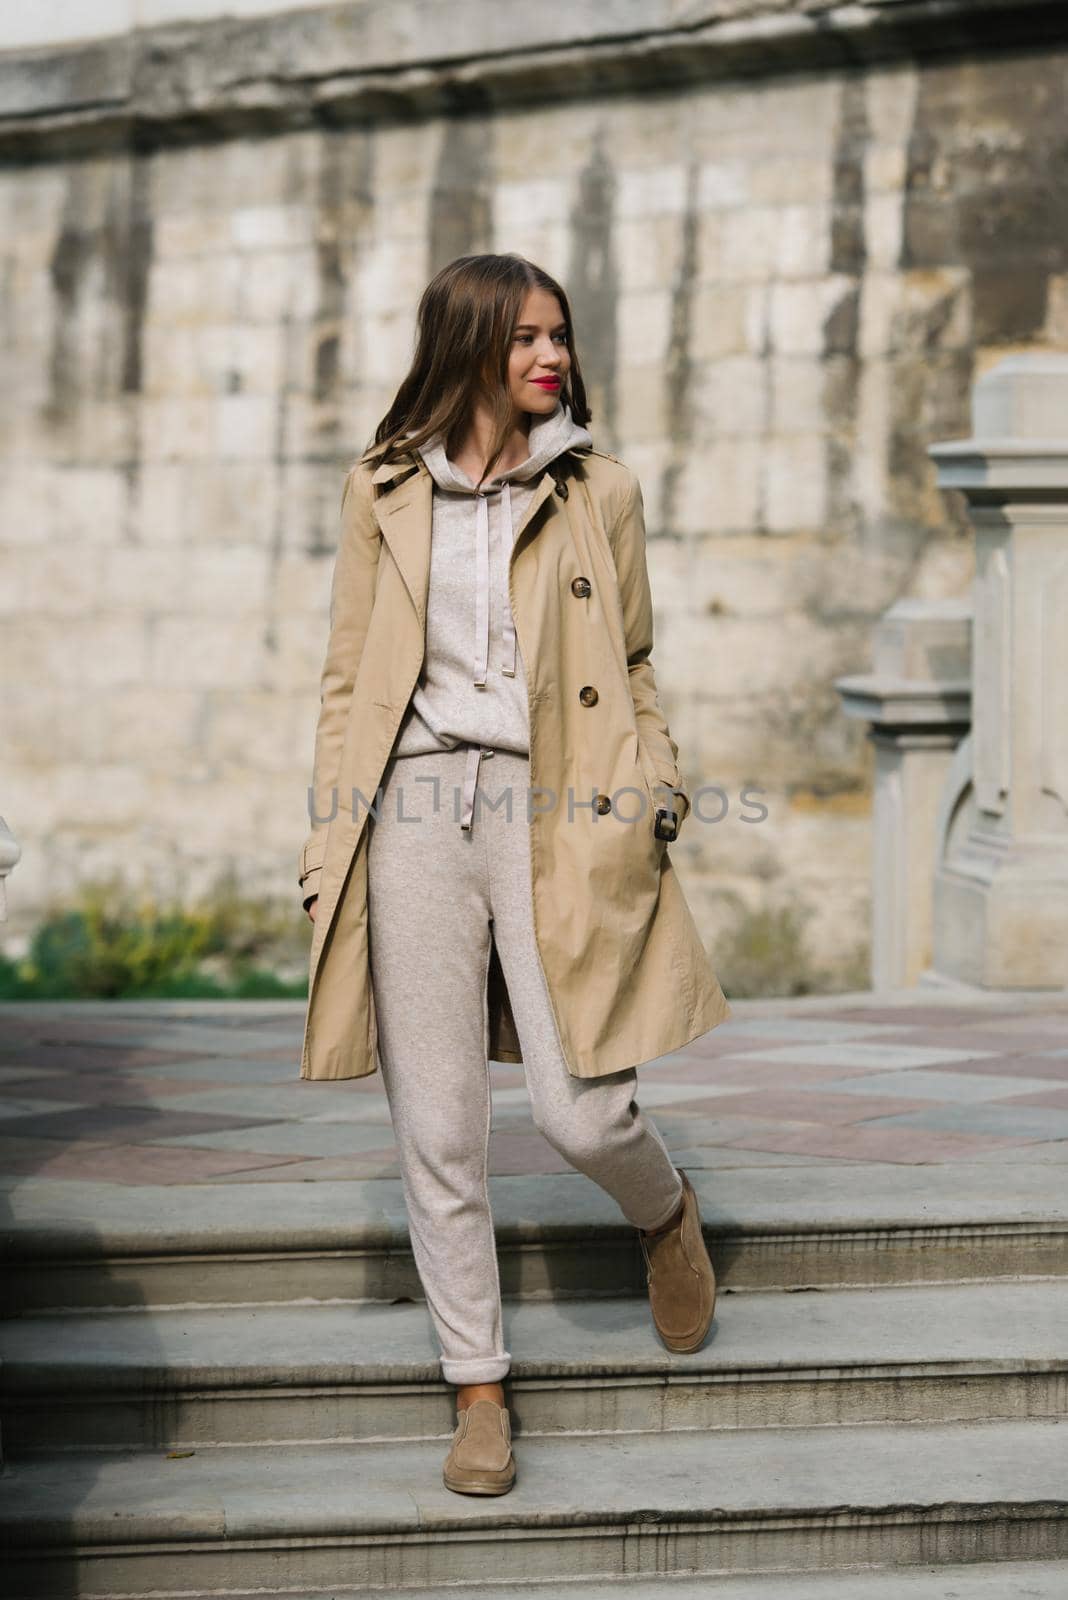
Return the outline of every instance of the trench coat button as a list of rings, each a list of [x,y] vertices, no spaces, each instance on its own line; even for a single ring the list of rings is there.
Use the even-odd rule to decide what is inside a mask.
[[[575,596],[581,598],[586,598],[592,593],[592,587],[589,581],[586,577],[578,577],[572,580],[571,589]]]
[[[595,687],[587,685],[580,689],[579,694],[580,701],[583,705],[588,707],[596,704],[599,698],[598,692]]]
[[[601,794],[596,797],[596,809],[598,813],[603,815],[608,813],[611,809],[611,800],[609,796]]]

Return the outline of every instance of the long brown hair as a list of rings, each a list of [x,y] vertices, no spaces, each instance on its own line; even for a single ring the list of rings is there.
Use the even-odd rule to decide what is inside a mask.
[[[412,363],[363,458],[381,462],[413,451],[432,437],[441,436],[449,453],[461,445],[476,401],[482,400],[491,408],[496,424],[487,471],[499,457],[514,424],[514,410],[508,387],[508,366],[513,335],[525,298],[532,289],[542,289],[556,296],[560,304],[571,364],[559,395],[581,427],[592,418],[576,352],[569,301],[560,284],[542,269],[517,254],[474,254],[455,259],[436,274],[421,295],[417,316],[417,345]]]

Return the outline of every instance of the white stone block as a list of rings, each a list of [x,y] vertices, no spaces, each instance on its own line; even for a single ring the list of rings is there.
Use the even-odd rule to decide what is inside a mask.
[[[275,557],[269,569],[265,569],[266,604],[283,605],[295,615],[304,615],[310,628],[317,628],[324,625],[328,616],[330,585],[332,573],[332,555],[313,559],[308,555],[306,542],[285,549]]]
[[[864,191],[869,196],[887,193],[901,197],[906,184],[908,160],[907,147],[903,144],[889,144],[871,143],[865,148],[862,158]]]
[[[831,224],[830,209],[827,204],[795,204],[783,206],[780,211],[779,243],[776,260],[777,275],[787,278],[810,278],[826,272],[830,265],[831,239]]]
[[[217,427],[217,403],[209,397],[193,396],[149,396],[142,400],[143,433],[142,440],[142,455],[144,460],[151,463],[171,461],[204,460],[215,456],[218,448]]]
[[[668,385],[662,362],[656,361],[643,366],[625,364],[618,371],[616,387],[616,424],[620,433],[629,443],[662,440],[668,428],[669,408]]]
[[[617,346],[628,362],[638,366],[663,361],[667,353],[671,329],[672,297],[668,288],[622,295],[617,302],[616,315],[616,334]]]
[[[361,204],[346,221],[346,227],[342,236],[345,243],[353,246],[357,253],[362,252],[366,242],[364,235],[369,216],[373,216],[376,229],[379,234],[397,240],[408,239],[416,249],[424,241],[429,230],[432,193],[424,182],[401,189],[391,189],[387,197],[380,197],[377,214],[373,205]]]
[[[87,690],[138,681],[143,675],[146,660],[144,619],[97,612],[88,617],[66,617],[60,628],[53,617],[25,614],[5,620],[4,633],[5,671],[10,683],[81,686]]]
[[[199,611],[157,616],[147,628],[147,661],[144,677],[148,683],[170,685],[181,689],[226,687],[230,691],[261,687],[264,680],[263,622],[261,617],[204,615]]]
[[[867,263],[872,271],[892,271],[897,268],[902,255],[905,204],[903,195],[899,192],[873,194],[868,197],[864,207],[864,229]]]
[[[231,236],[236,249],[249,252],[283,250],[305,247],[315,238],[315,214],[309,206],[295,204],[260,204],[239,207],[231,213]]]
[[[681,232],[678,220],[670,216],[651,216],[647,218],[617,218],[614,222],[614,244],[620,282],[625,292],[636,292],[667,288],[672,285],[678,275],[681,241]]]
[[[276,776],[282,780],[283,791],[304,780],[305,765],[310,781],[316,712],[307,708],[302,697],[273,689],[214,698],[211,715],[201,747],[206,759],[220,770],[228,770],[234,764],[234,753],[239,751],[242,774]],[[266,801],[270,811],[269,795],[259,786],[257,808]]]
[[[122,526],[126,494],[126,476],[120,469],[105,467],[96,469],[54,464],[18,464],[8,462],[0,474],[0,526],[5,544],[40,545],[58,542],[65,546],[114,542],[119,537]]]
[[[730,209],[743,207],[750,198],[749,172],[746,163],[740,160],[718,162],[705,162],[699,170],[697,197],[699,206],[703,209]]]
[[[163,211],[153,219],[153,271],[158,270],[161,262],[175,259],[231,253],[233,246],[233,238],[229,215],[224,212],[196,210],[174,212]]]
[[[401,312],[413,321],[416,307],[425,282],[423,252],[412,239],[377,235],[361,256],[357,268],[353,288],[355,302],[362,317],[392,316]]]
[[[746,162],[745,169],[749,195],[754,204],[786,207],[799,205],[825,209],[831,203],[833,186],[833,164],[830,150],[822,150],[812,157],[790,149],[783,149]]]
[[[824,524],[826,510],[827,439],[821,434],[790,434],[766,438],[762,443],[765,522],[770,532],[779,533],[818,529]]]
[[[84,396],[71,417],[65,441],[67,460],[73,465],[97,468],[107,465],[121,468],[137,456],[140,431],[139,398],[131,393],[120,398]]]
[[[64,208],[68,200],[70,183],[69,173],[63,165],[58,163],[13,164],[0,172],[0,237],[13,242],[20,231],[25,230],[30,236],[43,234],[55,237],[61,227]]]
[[[849,461],[849,493],[863,519],[872,527],[879,527],[880,519],[889,514],[895,498],[895,487],[889,480],[889,448],[899,407],[898,387],[900,379],[894,362],[871,357],[860,368],[856,394],[853,445]],[[877,546],[870,554],[874,558],[868,565],[874,570],[883,551]],[[881,611],[885,609],[884,601],[874,609]]]
[[[142,337],[142,394],[149,396],[187,396],[202,392],[195,337],[196,329],[154,320],[145,324]]]
[[[234,320],[243,323],[278,323],[286,319],[307,320],[316,314],[319,296],[317,252],[313,249],[297,250],[263,250],[237,259],[241,267],[241,293],[234,310]]]
[[[779,207],[749,207],[732,211],[723,219],[720,257],[718,265],[720,275],[729,280],[761,280],[774,276],[779,253],[781,217]]]
[[[900,278],[895,272],[865,272],[860,287],[858,346],[860,355],[868,359],[888,355],[898,343],[898,319],[902,304],[902,287]]]
[[[279,399],[275,396],[234,394],[220,397],[214,400],[216,452],[221,458],[267,461],[274,456],[276,448]]]
[[[236,254],[176,258],[155,262],[148,279],[146,320],[169,325],[205,322],[224,323],[232,321],[244,304],[247,283],[246,266]]]
[[[619,172],[617,182],[616,209],[620,218],[630,218],[680,214],[687,208],[688,174],[684,165],[660,166],[625,168]]]
[[[190,463],[186,466],[179,489],[184,510],[183,538],[189,546],[239,538],[268,545],[273,541],[276,510],[279,502],[280,469],[275,461],[213,460],[201,463]]]
[[[442,121],[428,118],[424,121],[385,124],[375,128],[373,134],[374,176],[376,194],[388,197],[392,192],[427,188],[427,177],[434,171],[440,152],[443,130]],[[536,139],[538,126],[525,117],[521,124]],[[527,173],[535,168],[527,165]]]
[[[736,356],[705,364],[695,369],[692,380],[695,438],[702,442],[735,435],[760,433],[765,428],[767,406],[765,364],[753,356]]]
[[[568,198],[567,187],[560,177],[552,176],[500,183],[493,190],[493,224],[495,233],[505,235],[512,229],[552,222],[566,212]],[[395,221],[391,213],[390,222],[392,233]]]
[[[105,578],[107,559],[117,547],[97,544],[73,547],[70,541],[47,541],[34,545],[31,551],[20,545],[0,547],[0,606],[40,618],[66,619],[91,615],[98,604],[108,610],[113,603]],[[17,596],[17,605],[12,603],[12,595]]]
[[[272,581],[270,549],[265,541],[259,545],[235,543],[196,546],[185,552],[189,593],[195,600],[200,614],[221,613],[227,616],[247,615],[260,620],[266,615],[273,590],[289,606],[291,598]],[[233,535],[230,530],[219,530],[220,537]]]
[[[492,247],[497,251],[516,253],[536,264],[558,280],[567,289],[572,242],[570,225],[565,219],[533,226],[520,226],[495,234]]]
[[[752,530],[757,518],[759,503],[761,444],[756,438],[740,436],[724,441],[713,441],[698,454],[689,455],[679,475],[677,502],[677,521],[681,531],[702,534]]]
[[[824,369],[822,361],[814,356],[786,356],[772,355],[767,361],[767,376],[770,394],[769,432],[780,435],[798,432],[810,433],[825,428],[827,421],[824,403]]]
[[[202,689],[182,690],[159,682],[148,686],[134,684],[113,688],[106,697],[106,714],[99,717],[91,749],[74,753],[85,759],[118,762],[135,749],[150,775],[175,764],[175,752],[198,752],[206,731],[214,722],[215,696],[209,704]]]
[[[750,290],[742,285],[702,282],[693,286],[690,315],[690,337],[688,353],[693,362],[712,361],[742,353],[751,348],[747,326]]]
[[[876,151],[884,147],[904,149],[915,130],[917,101],[921,85],[921,74],[914,61],[898,61],[873,67],[865,76],[865,108],[870,130],[870,150]]]
[[[140,761],[130,759],[130,746],[112,763],[95,761],[79,766],[63,763],[56,772],[64,826],[68,828],[87,827],[96,831],[108,827],[138,830],[150,812],[153,784],[152,775]]]
[[[378,315],[368,319],[365,367],[360,376],[367,382],[397,385],[407,370],[414,354],[415,334],[410,315]]]

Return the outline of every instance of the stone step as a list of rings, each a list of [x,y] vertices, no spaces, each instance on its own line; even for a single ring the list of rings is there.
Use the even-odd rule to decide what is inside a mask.
[[[410,1251],[403,1195],[398,1180],[139,1187],[26,1179],[11,1191],[0,1235],[4,1315],[57,1308],[418,1298],[421,1292]],[[869,1166],[860,1164],[691,1170],[720,1283],[739,1289],[950,1281],[1068,1275],[1068,1188],[1058,1165]],[[522,1298],[636,1294],[645,1289],[637,1236],[611,1198],[578,1173],[490,1180],[503,1292]]]
[[[275,1448],[204,1448],[182,1458],[140,1453],[30,1456],[6,1465],[0,1505],[0,1538],[6,1550],[6,1583],[20,1599],[74,1592],[87,1597],[265,1588],[331,1590],[334,1580],[368,1587],[621,1576],[676,1572],[737,1574],[890,1564],[1068,1558],[1068,1428],[1051,1421],[851,1426],[527,1438],[517,1442],[518,1485],[505,1497],[455,1496],[442,1483],[443,1441]]]
[[[449,1586],[447,1600],[577,1600],[1065,1600],[1068,1567],[1062,1562],[1025,1561],[867,1570],[822,1571],[797,1575],[782,1573],[710,1578],[663,1577],[540,1584]],[[320,1593],[271,1591],[271,1600],[338,1600],[348,1594],[359,1600],[427,1600],[426,1588],[351,1590],[341,1586]],[[225,1600],[266,1600],[262,1592],[230,1592]],[[203,1593],[182,1600],[215,1600]]]
[[[707,1346],[691,1356],[672,1355],[655,1336],[647,1298],[505,1303],[505,1342],[513,1357],[508,1397],[517,1434],[814,1425],[836,1423],[1062,1416],[1068,1387],[1068,1278],[1034,1282],[816,1291],[723,1293]],[[0,1383],[6,1449],[139,1448],[305,1441],[397,1439],[448,1435],[454,1425],[453,1390],[441,1380],[435,1335],[424,1303],[395,1305],[243,1307],[31,1317],[0,1324]]]

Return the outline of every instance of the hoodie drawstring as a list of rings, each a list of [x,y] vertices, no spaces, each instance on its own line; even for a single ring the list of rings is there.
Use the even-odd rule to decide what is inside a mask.
[[[493,747],[489,747],[473,744],[469,746],[465,769],[460,827],[465,831],[470,831],[473,817],[475,793],[477,785],[481,760],[493,756]]]
[[[515,677],[517,655],[516,634],[508,587],[509,564],[513,540],[513,529],[510,484],[506,482],[496,488],[478,491],[476,498],[476,544],[475,647],[474,684],[482,686],[487,682],[490,637],[489,548],[489,494],[498,494],[498,514],[503,575],[501,599],[504,620],[502,630],[505,654],[504,675]]]
[[[501,556],[503,565],[502,602],[504,620],[502,630],[505,653],[504,675],[515,677],[516,670],[516,635],[508,587],[509,562],[513,543],[513,528],[510,484],[506,482],[494,489],[480,490],[476,493],[475,650],[474,683],[482,687],[487,682],[490,638],[489,494],[497,494]],[[493,748],[474,744],[469,747],[465,771],[460,828],[470,832],[473,818],[474,802],[481,760],[492,756]]]

